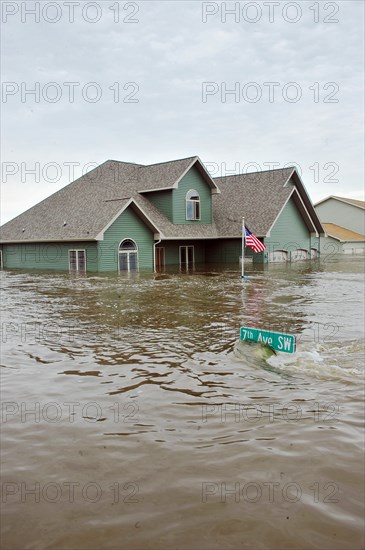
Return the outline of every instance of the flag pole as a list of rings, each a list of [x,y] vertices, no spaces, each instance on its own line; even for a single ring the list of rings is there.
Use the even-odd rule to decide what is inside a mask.
[[[241,274],[241,278],[244,279],[244,266],[245,248],[245,224],[244,217],[242,217],[242,257]]]

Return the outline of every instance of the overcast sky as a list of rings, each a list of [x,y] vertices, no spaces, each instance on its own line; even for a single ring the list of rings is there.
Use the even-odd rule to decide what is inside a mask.
[[[2,2],[2,224],[78,177],[85,171],[109,159],[147,164],[198,155],[214,175],[262,170],[296,164],[313,202],[332,194],[364,199],[364,120],[363,95],[364,3],[360,1],[314,2],[248,2],[152,1],[124,2],[111,1],[79,2]]]

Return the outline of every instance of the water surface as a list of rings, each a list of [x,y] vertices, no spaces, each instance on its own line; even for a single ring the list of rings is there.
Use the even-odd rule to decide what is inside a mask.
[[[242,283],[236,266],[191,274],[169,273],[167,278],[143,273],[133,277],[100,274],[76,277],[65,274],[2,271],[2,350],[1,361],[2,415],[2,547],[8,549],[194,549],[359,549],[363,547],[363,492],[364,258],[340,257],[330,262],[308,262],[247,269],[252,278]],[[268,357],[260,346],[239,342],[239,326],[249,326],[296,334],[298,352]]]

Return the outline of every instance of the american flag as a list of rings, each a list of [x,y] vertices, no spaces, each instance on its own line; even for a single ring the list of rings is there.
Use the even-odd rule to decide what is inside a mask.
[[[261,252],[265,250],[266,246],[252,233],[245,227],[245,242],[246,246],[248,246],[253,249],[254,252]]]

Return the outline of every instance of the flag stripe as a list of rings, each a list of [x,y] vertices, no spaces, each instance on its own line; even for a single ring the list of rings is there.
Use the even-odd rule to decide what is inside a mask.
[[[246,246],[248,246],[254,250],[254,252],[261,252],[265,250],[266,246],[252,233],[245,227],[245,240]]]

